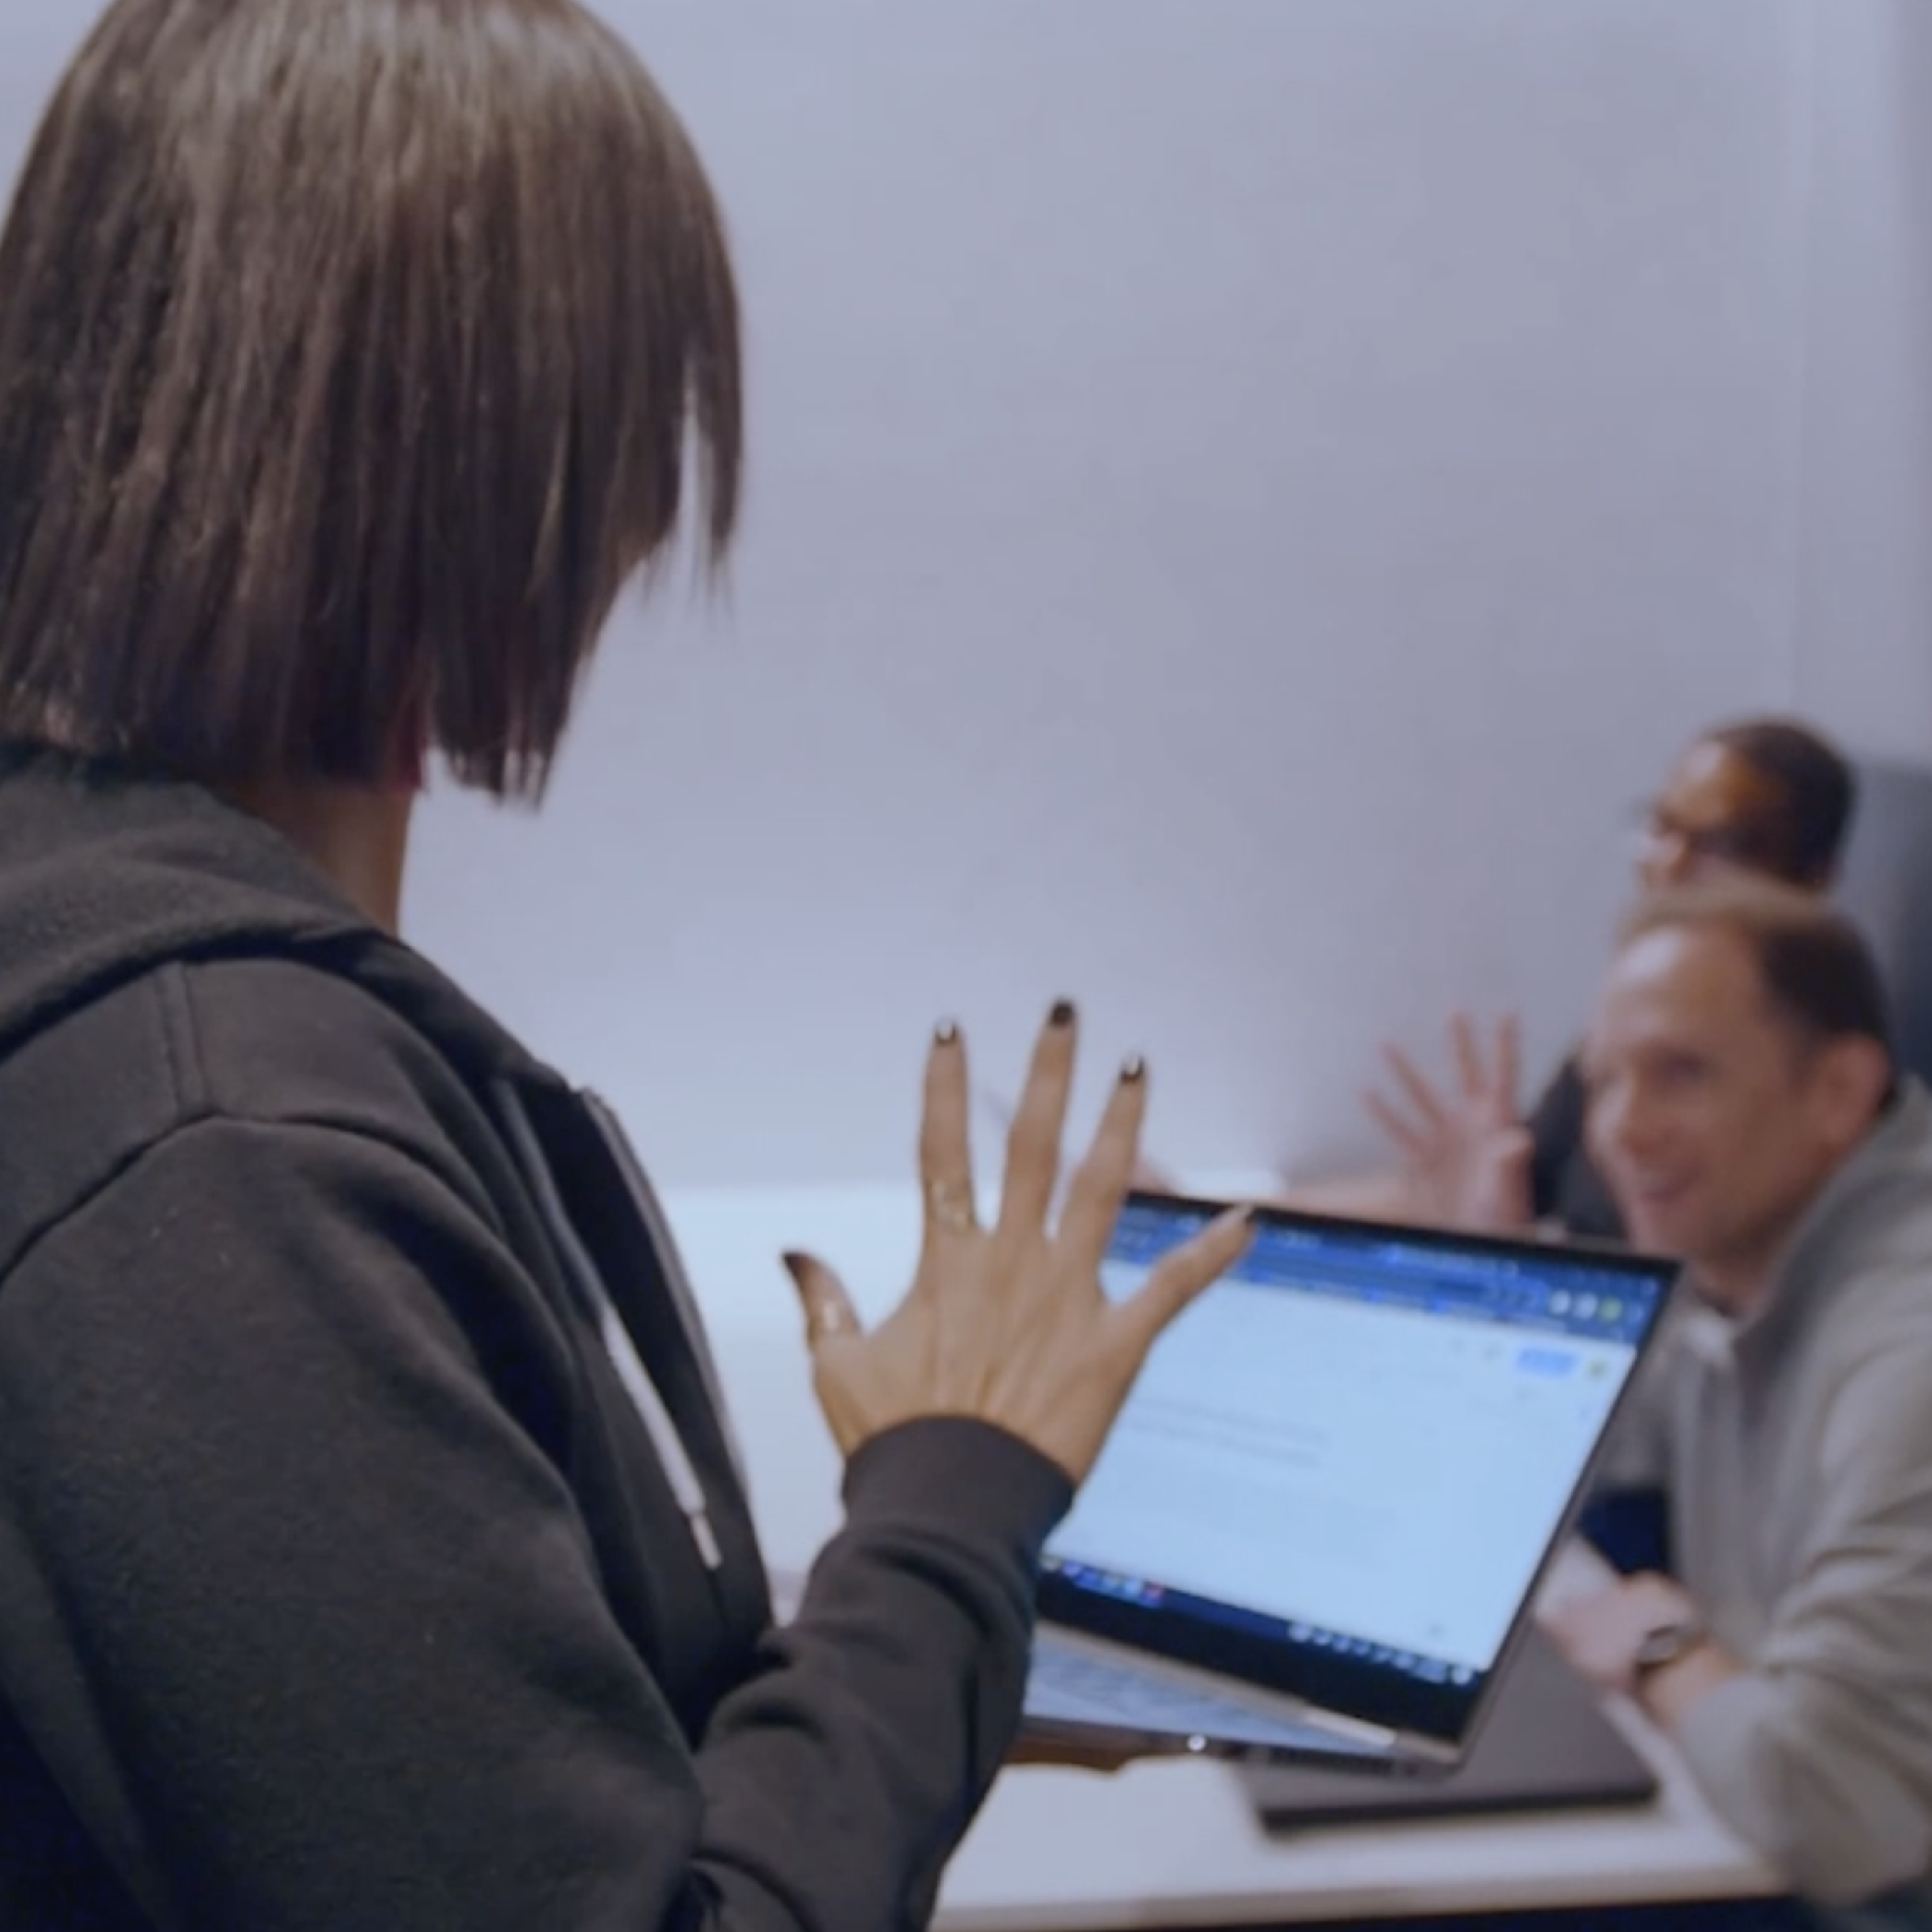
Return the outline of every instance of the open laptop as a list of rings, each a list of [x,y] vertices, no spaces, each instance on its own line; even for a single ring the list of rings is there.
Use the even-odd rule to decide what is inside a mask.
[[[1658,1782],[1649,1765],[1604,1712],[1594,1694],[1534,1628],[1526,1632],[1504,1669],[1479,1736],[1461,1765],[1444,1775],[1424,1779],[1367,1779],[1352,1772],[1292,1764],[1244,1767],[1241,1774],[1254,1810],[1270,1831],[1412,1818],[1640,1805],[1654,1798]]]
[[[1389,1772],[1446,1773],[1463,1760],[1674,1281],[1674,1263],[1619,1250],[1474,1237],[1266,1210],[1245,1257],[1180,1316],[1156,1345],[1093,1472],[1046,1551],[1026,1714],[1034,1727],[1088,1742]],[[1130,1294],[1162,1252],[1191,1236],[1218,1210],[1212,1203],[1138,1192],[1124,1206],[1102,1274],[1108,1294]]]

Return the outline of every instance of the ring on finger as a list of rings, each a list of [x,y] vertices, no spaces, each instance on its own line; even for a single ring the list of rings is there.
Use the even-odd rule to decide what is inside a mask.
[[[927,1214],[932,1224],[943,1231],[954,1234],[970,1232],[978,1226],[973,1193],[970,1184],[943,1179],[927,1182],[925,1190]]]

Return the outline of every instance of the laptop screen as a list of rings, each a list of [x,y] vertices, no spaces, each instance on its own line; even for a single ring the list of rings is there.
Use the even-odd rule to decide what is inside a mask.
[[[1184,1312],[1156,1346],[1094,1471],[1047,1550],[1041,1606],[1048,1617],[1269,1684],[1364,1719],[1456,1741],[1519,1621],[1668,1294],[1674,1265],[1651,1256],[1386,1227],[1269,1210],[1244,1260]],[[1136,1194],[1124,1209],[1102,1276],[1110,1295],[1130,1294],[1161,1253],[1195,1232],[1215,1211],[1207,1204]]]

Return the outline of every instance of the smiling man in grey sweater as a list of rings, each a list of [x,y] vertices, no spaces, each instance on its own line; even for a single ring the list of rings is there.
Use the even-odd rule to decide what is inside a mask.
[[[1552,1631],[1573,1663],[1600,1685],[1633,1694],[1676,1738],[1714,1807],[1779,1866],[1826,1924],[1932,1928],[1932,1107],[1922,1088],[1894,1073],[1877,973],[1856,932],[1828,910],[1775,888],[1727,882],[1646,901],[1625,929],[1586,1048],[1591,1143],[1636,1244],[1685,1257],[1686,1288],[1612,1444],[1606,1483],[1665,1490],[1676,1575],[1637,1574],[1552,1615]]]

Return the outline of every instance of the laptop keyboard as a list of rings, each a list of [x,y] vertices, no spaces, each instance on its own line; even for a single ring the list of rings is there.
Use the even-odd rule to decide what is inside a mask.
[[[1234,1698],[1181,1685],[1146,1671],[1054,1644],[1043,1636],[1035,1650],[1024,1706],[1028,1716],[1038,1719],[1206,1737],[1278,1748],[1375,1759],[1387,1754],[1372,1744],[1351,1739],[1319,1724],[1280,1718]]]

